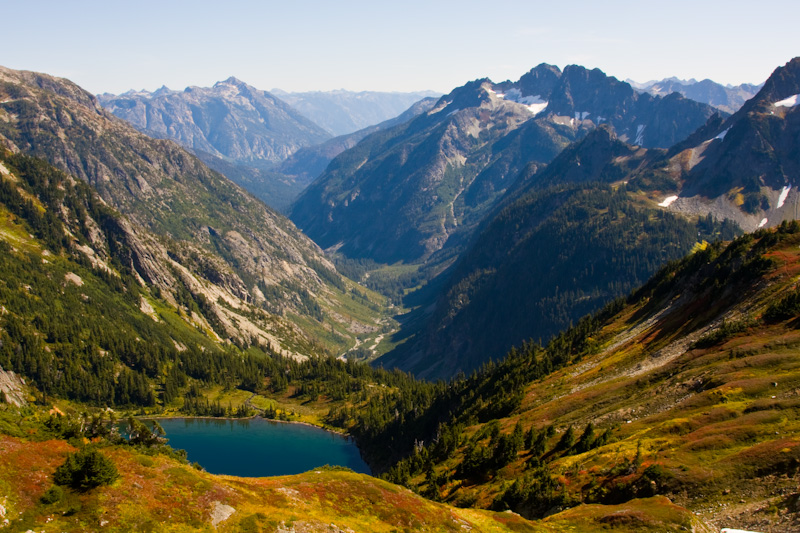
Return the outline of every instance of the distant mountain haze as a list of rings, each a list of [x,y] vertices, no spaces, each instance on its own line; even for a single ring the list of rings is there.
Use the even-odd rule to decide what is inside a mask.
[[[102,106],[117,116],[128,121],[141,131],[158,138],[170,138],[191,149],[240,162],[264,161],[279,162],[301,147],[319,143],[332,136],[282,100],[266,91],[259,90],[231,76],[209,88],[189,87],[182,91],[171,91],[163,87],[154,93],[130,92],[119,96],[106,94],[97,96]]]
[[[429,93],[390,93],[337,91],[309,93],[290,93],[280,92],[280,96],[257,89],[231,76],[211,87],[189,87],[182,91],[176,91],[163,87],[155,91],[130,91],[120,95],[104,94],[98,96],[100,103],[115,115],[126,120],[143,132],[153,137],[174,140],[191,150],[206,163],[276,209],[285,209],[334,156],[371,131],[370,127],[395,118]],[[277,165],[299,150],[319,146],[313,153],[299,156],[285,169],[275,169]],[[332,140],[332,134],[348,133],[346,139]],[[285,100],[295,102],[306,109],[302,112]],[[331,143],[320,145],[331,138]]]
[[[754,96],[763,85],[743,84],[736,86],[720,84],[708,79],[698,81],[694,79],[688,80],[680,80],[674,77],[652,82],[638,83],[631,80],[627,80],[636,90],[660,96],[665,96],[671,93],[676,92],[695,101],[706,103],[728,113],[734,113],[748,100]]]
[[[287,92],[273,88],[272,93],[292,106],[320,126],[336,136],[346,135],[377,124],[396,117],[405,111],[415,103],[425,98],[438,97],[442,94],[431,91],[403,92],[348,91],[344,90],[301,92]]]

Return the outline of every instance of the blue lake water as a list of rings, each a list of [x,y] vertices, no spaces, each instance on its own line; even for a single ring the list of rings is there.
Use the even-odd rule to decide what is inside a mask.
[[[326,464],[348,467],[359,473],[370,473],[369,467],[362,459],[355,443],[347,437],[307,425],[277,422],[260,418],[236,420],[178,418],[180,419],[158,419],[168,438],[168,444],[174,448],[187,450],[189,462],[197,462],[210,473],[252,477],[287,475],[301,473]]]

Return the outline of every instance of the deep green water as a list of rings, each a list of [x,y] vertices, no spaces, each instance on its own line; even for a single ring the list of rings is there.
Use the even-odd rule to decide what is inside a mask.
[[[259,418],[244,420],[230,420],[181,418],[177,419],[158,419],[165,431],[171,447],[187,451],[189,461],[198,463],[211,473],[251,477],[297,474],[327,464],[348,467],[359,473],[370,473],[370,469],[361,458],[358,448],[353,441],[344,436],[307,425],[276,422]]]

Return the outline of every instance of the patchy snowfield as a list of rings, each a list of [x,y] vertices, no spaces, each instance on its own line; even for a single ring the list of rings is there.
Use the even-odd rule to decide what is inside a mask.
[[[723,140],[727,134],[730,129],[730,127],[729,127],[716,136],[714,139]]]
[[[667,197],[664,200],[658,204],[658,206],[663,207],[667,207],[673,203],[674,201],[678,199],[678,195],[672,195]]]
[[[779,196],[776,208],[781,208],[784,204],[788,196],[788,194],[791,188],[791,185],[786,185],[788,186],[784,186]]]
[[[637,128],[636,136],[634,142],[635,145],[641,146],[643,142],[643,133],[645,129],[645,125],[638,125]]]
[[[768,219],[767,218],[763,218],[760,222],[758,226],[758,228],[760,228],[764,227],[768,223]]]
[[[548,102],[543,100],[540,95],[531,95],[523,97],[521,91],[516,88],[512,88],[505,93],[497,93],[491,89],[487,88],[487,92],[494,95],[498,98],[518,103],[525,105],[530,112],[535,116],[545,110],[548,105]]]
[[[778,107],[794,107],[800,104],[800,94],[796,94],[785,99],[774,103],[773,106]]]

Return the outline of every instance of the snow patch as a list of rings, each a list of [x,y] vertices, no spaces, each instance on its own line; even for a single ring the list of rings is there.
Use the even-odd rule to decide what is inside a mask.
[[[438,106],[432,109],[428,112],[428,115],[431,115],[440,112],[452,103],[452,101],[446,101],[444,102]]]
[[[585,111],[583,112],[575,112],[575,120],[585,120],[588,115],[590,115],[590,112]]]
[[[716,139],[723,140],[730,129],[730,127],[723,131],[715,137],[713,138]]]
[[[773,106],[778,107],[794,107],[800,104],[800,94],[796,94],[783,100],[774,103]]]
[[[540,95],[531,95],[523,97],[519,96],[516,101],[526,106],[530,112],[534,115],[538,114],[545,110],[548,105],[548,102],[543,100]]]
[[[447,116],[451,116],[461,110],[457,108],[447,114]]]
[[[529,111],[534,115],[536,115],[540,113],[546,109],[549,102],[543,101],[538,103],[534,103],[526,106]]]
[[[658,206],[663,207],[667,207],[673,203],[674,201],[678,199],[678,195],[672,195],[667,197],[664,200],[658,204]]]
[[[643,142],[643,133],[645,129],[645,125],[637,125],[637,130],[635,140],[634,139],[634,144],[641,146]]]
[[[791,188],[791,185],[786,185],[788,186],[784,186],[779,196],[776,208],[781,208],[784,204],[788,196],[788,194]]]
[[[768,222],[768,220],[767,218],[763,218],[760,222],[757,227],[760,228],[764,227]]]
[[[493,93],[499,98],[525,105],[527,108],[534,116],[542,112],[548,106],[548,102],[543,100],[540,95],[533,95],[523,96],[520,90],[516,88],[511,88],[505,93]]]

